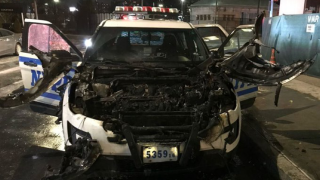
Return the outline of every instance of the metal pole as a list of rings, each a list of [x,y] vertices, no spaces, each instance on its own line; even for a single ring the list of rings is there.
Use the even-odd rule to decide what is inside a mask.
[[[36,0],[34,0],[35,10],[35,15],[36,19],[38,19],[38,15],[37,4]]]
[[[259,16],[260,4],[260,0],[258,0],[257,15],[258,16]]]
[[[21,15],[23,27],[24,27],[24,25],[25,21],[23,12],[22,11]]]
[[[143,0],[141,0],[141,6],[143,6]]]
[[[269,17],[273,17],[273,9],[274,1],[272,0],[271,1],[270,13]]]
[[[215,17],[215,24],[217,24],[217,9],[218,11],[217,5],[217,1],[219,0],[216,0],[216,4]]]
[[[183,18],[183,6],[184,0],[181,0],[181,14]]]

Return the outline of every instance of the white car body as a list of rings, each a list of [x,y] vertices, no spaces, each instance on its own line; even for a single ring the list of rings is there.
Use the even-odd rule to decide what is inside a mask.
[[[31,108],[38,112],[50,114],[60,107],[62,111],[62,116],[63,132],[66,145],[72,145],[79,138],[94,140],[98,142],[101,148],[101,155],[116,157],[123,157],[132,158],[132,153],[128,143],[119,143],[109,142],[108,138],[116,136],[113,132],[105,130],[103,121],[75,113],[70,109],[70,96],[71,86],[69,82],[71,78],[75,75],[75,71],[71,70],[68,74],[60,76],[61,79],[55,82],[47,91],[37,98],[31,104]],[[232,153],[239,143],[241,131],[241,108],[240,101],[251,100],[256,98],[258,88],[231,78],[234,87],[232,91],[236,100],[235,106],[226,113],[220,114],[223,127],[230,127],[228,131],[221,133],[218,137],[213,140],[200,140],[199,152],[204,153],[219,152],[223,151],[227,154]],[[119,27],[162,29],[194,29],[195,27],[188,23],[179,21],[159,20],[107,20],[102,22],[99,26],[104,28]],[[20,53],[19,65],[21,69],[23,82],[26,91],[35,86],[36,82],[43,77],[43,66],[39,58],[27,50],[30,45],[30,41],[28,44],[23,44],[24,51]],[[30,20],[26,20],[27,27],[38,26],[47,26],[50,30],[54,27],[51,23],[46,21]],[[179,154],[183,153],[187,146],[186,142],[182,142],[178,147]],[[62,97],[57,90],[57,89],[64,84],[68,84]],[[73,49],[79,56],[80,51],[76,50],[74,46],[67,42],[69,50]],[[137,143],[137,149],[150,145],[150,143]],[[55,35],[60,35],[62,39],[66,40],[62,33],[53,28]],[[81,62],[73,63],[74,68],[82,64]],[[153,146],[159,146],[159,143],[152,143]],[[227,139],[233,136],[232,140],[227,142]],[[30,30],[25,31],[29,33]]]
[[[68,132],[68,128],[70,125],[82,132],[89,133],[92,139],[98,140],[102,148],[102,155],[127,156],[131,155],[128,145],[124,144],[117,144],[108,142],[107,137],[114,134],[110,131],[106,132],[103,128],[103,123],[101,121],[86,117],[81,114],[74,114],[69,107],[69,96],[70,86],[67,86],[66,92],[63,98],[63,122],[62,120],[63,126],[64,138],[67,144],[70,145],[70,132]],[[21,52],[19,63],[21,69],[24,86],[26,91],[30,89],[39,79],[43,77],[43,71],[40,60],[34,55],[27,52]],[[179,21],[167,21],[145,20],[126,21],[124,20],[107,20],[98,25],[105,27],[134,27],[157,28],[161,28],[190,29],[195,28],[190,24]],[[74,71],[71,71],[52,86],[47,92],[43,94],[35,100],[37,108],[43,104],[55,107],[59,106],[61,99],[56,90],[58,87],[68,82],[68,78],[74,76]],[[228,137],[229,131],[223,134],[215,141],[210,144],[203,141],[201,143],[200,151],[206,151],[216,149],[222,149],[226,148],[226,152],[230,152],[238,145],[239,141],[241,128],[238,128],[236,133],[238,136],[236,140],[231,144],[227,144],[224,139]],[[240,103],[238,99],[236,108],[229,111],[230,117],[230,121],[229,123],[225,117],[224,122],[224,126],[235,123],[238,119],[239,123],[239,127],[241,127],[241,112]],[[238,93],[241,92],[240,97],[248,98],[255,97],[256,93],[241,93],[249,90],[250,92],[252,87],[240,83],[236,80],[232,80]],[[26,19],[26,23],[52,24],[46,21],[30,20]],[[25,62],[31,62],[38,65],[34,67],[26,66]],[[75,132],[76,138],[83,137],[83,133],[78,134]],[[178,151],[182,152],[183,150],[184,144],[182,144]],[[44,113],[49,113],[50,111],[41,111]],[[75,66],[80,65],[80,63],[74,64]]]

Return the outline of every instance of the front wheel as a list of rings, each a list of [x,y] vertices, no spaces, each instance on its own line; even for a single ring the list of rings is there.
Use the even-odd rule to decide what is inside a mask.
[[[15,55],[19,56],[20,53],[22,48],[21,47],[20,43],[17,43],[15,47]]]

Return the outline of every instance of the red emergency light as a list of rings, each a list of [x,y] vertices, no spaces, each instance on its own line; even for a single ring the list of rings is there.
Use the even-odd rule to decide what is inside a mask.
[[[161,8],[161,12],[166,13],[170,13],[170,8]]]
[[[136,16],[124,15],[123,16],[122,15],[120,19],[129,20],[137,20],[138,18]]]

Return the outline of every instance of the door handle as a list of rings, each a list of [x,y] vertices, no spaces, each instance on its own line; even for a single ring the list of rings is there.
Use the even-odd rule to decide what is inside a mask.
[[[37,67],[37,64],[33,62],[25,62],[23,63],[27,66],[33,67]]]

